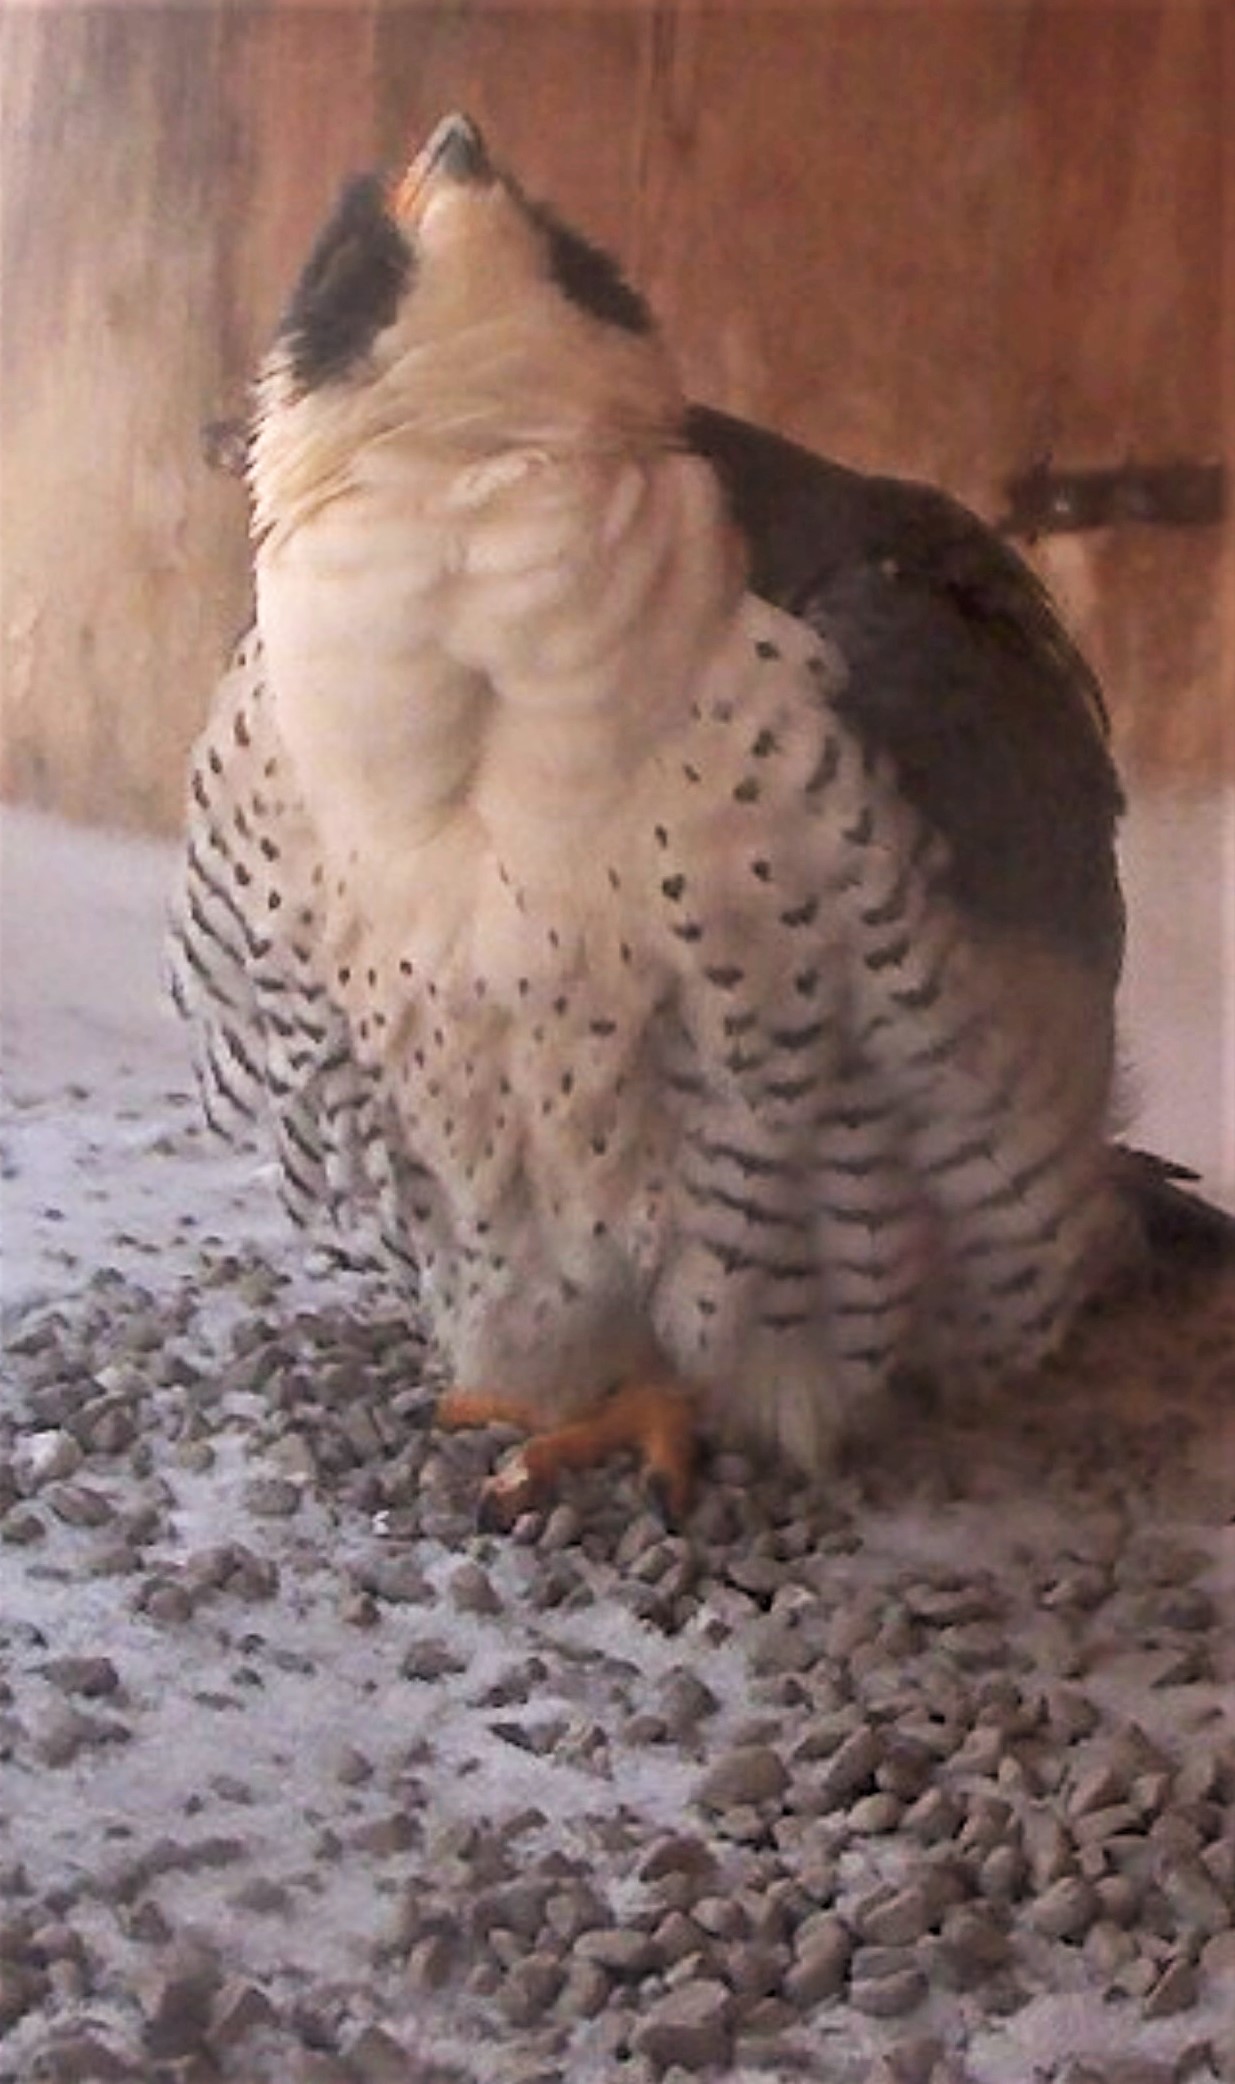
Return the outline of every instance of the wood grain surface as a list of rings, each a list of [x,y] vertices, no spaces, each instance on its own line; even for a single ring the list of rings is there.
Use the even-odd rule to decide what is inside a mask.
[[[1217,0],[1030,0],[650,5],[284,4],[166,6],[11,7],[0,21],[4,209],[3,492],[4,791],[88,818],[165,829],[179,820],[183,759],[224,649],[246,612],[244,496],[201,463],[200,423],[237,409],[307,242],[344,173],[399,159],[446,107],[466,105],[524,181],[620,255],[659,313],[692,391],[857,465],[935,479],[997,519],[1008,481],[1049,456],[1062,468],[1230,454],[1232,262],[1234,18]],[[1106,681],[1123,761],[1136,777],[1201,783],[1235,768],[1235,580],[1230,519],[1224,528],[1123,527],[1046,540],[1034,553]]]

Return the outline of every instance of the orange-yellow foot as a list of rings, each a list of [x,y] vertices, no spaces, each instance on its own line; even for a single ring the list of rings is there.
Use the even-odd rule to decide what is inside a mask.
[[[646,1489],[670,1524],[679,1521],[689,1506],[694,1474],[696,1409],[694,1397],[675,1381],[657,1380],[624,1384],[578,1418],[546,1430],[530,1405],[510,1396],[454,1389],[442,1396],[437,1409],[438,1422],[454,1430],[502,1423],[529,1432],[533,1437],[506,1456],[482,1489],[479,1522],[486,1531],[506,1531],[520,1515],[552,1495],[562,1470],[591,1466],[622,1450],[633,1449],[640,1460]]]

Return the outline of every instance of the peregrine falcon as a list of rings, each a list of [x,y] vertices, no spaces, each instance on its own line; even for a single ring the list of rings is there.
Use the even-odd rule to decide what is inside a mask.
[[[257,624],[221,689],[197,752],[175,933],[177,994],[196,1026],[203,1093],[212,1119],[269,1124],[296,1214],[378,1209],[392,1249],[410,1262],[453,1380],[447,1422],[513,1418],[537,1433],[494,1478],[490,1503],[505,1515],[534,1498],[563,1464],[635,1443],[672,1509],[686,1502],[694,1425],[770,1443],[815,1471],[906,1367],[976,1378],[1030,1374],[1135,1246],[1136,1218],[1109,1135],[1122,918],[1110,840],[1119,803],[1095,690],[1023,566],[958,509],[955,522],[833,568],[779,548],[775,444],[688,405],[646,307],[616,268],[496,165],[474,124],[457,115],[441,124],[401,178],[352,182],[310,255],[260,377],[250,452]],[[957,618],[988,609],[996,724],[975,732],[972,688],[940,668],[936,545],[947,539]],[[991,772],[1028,759],[1056,790],[1026,815],[1055,842],[1025,865],[1006,819],[958,816]],[[808,508],[823,480],[796,478]],[[1058,693],[1060,733],[1041,727]]]

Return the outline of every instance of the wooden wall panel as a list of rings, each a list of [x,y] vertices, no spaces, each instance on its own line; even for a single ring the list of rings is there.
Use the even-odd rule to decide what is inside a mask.
[[[272,0],[180,7],[115,0],[93,7],[11,8],[0,21],[5,211],[4,505],[0,543],[6,708],[3,788],[81,814],[168,825],[178,817],[182,756],[246,597],[243,497],[199,464],[198,423],[237,407],[305,245],[344,172],[400,157],[448,105],[469,106],[525,180],[620,254],[661,315],[692,390],[859,464],[937,479],[996,517],[1009,479],[1050,453],[1061,466],[1222,454],[1223,137],[1232,62],[1231,16],[1221,0],[792,0],[679,0],[677,5]],[[1036,553],[1107,678],[1121,745],[1136,771],[1203,777],[1220,763],[1235,679],[1222,614],[1235,626],[1229,532],[1126,529],[1044,543]]]
[[[205,659],[217,648],[224,595],[234,615],[242,565],[229,495],[199,468],[196,430],[222,382],[219,245],[216,235],[218,116],[209,85],[221,71],[222,18],[205,10],[177,17],[68,9],[6,15],[2,25],[5,275],[0,582],[3,594],[6,789],[83,814],[112,815],[137,824],[168,820],[190,715],[205,691]]]
[[[1231,457],[1223,426],[1223,257],[1234,220],[1224,213],[1222,145],[1235,105],[1228,9],[1181,1],[1157,9],[1129,5],[1095,19],[1065,7],[1036,16],[1026,46],[1020,263],[1007,315],[1007,342],[1018,369],[1022,451],[1073,465]],[[1229,528],[1178,532],[1134,528],[1057,541],[1038,562],[1068,608],[1112,691],[1124,761],[1135,774],[1171,773],[1201,780],[1223,767],[1234,778],[1235,659],[1224,653],[1223,614],[1235,584]]]

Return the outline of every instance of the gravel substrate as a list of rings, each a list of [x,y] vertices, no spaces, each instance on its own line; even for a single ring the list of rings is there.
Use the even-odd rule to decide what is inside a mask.
[[[916,2084],[1235,2084],[1235,1272],[1137,1299],[1086,1329],[1080,1349],[1036,1388],[978,1413],[911,1409],[821,1496],[733,1454],[714,1454],[688,1525],[667,1533],[626,1469],[583,1475],[504,1539],[476,1532],[476,1491],[502,1437],[434,1432],[432,1368],[394,1298],[373,1278],[325,1269],[314,1288],[256,1257],[202,1250],[188,1275],[97,1275],[75,1295],[10,1314],[0,1409],[0,2077],[8,2084],[436,2084],[795,2078]]]

